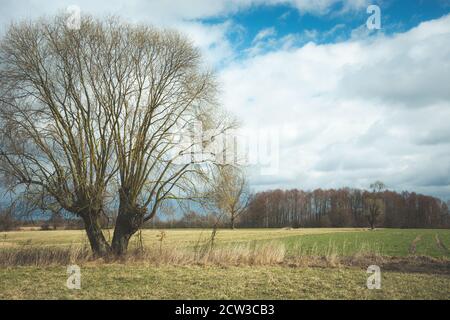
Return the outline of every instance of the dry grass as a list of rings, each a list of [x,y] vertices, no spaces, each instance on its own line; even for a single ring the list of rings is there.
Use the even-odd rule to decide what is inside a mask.
[[[211,247],[209,243],[198,245],[193,249],[167,247],[161,246],[143,247],[134,247],[129,250],[128,254],[120,258],[114,257],[95,259],[87,246],[54,247],[37,247],[30,245],[19,248],[0,250],[0,267],[34,266],[38,267],[51,266],[66,266],[72,264],[84,265],[89,264],[102,265],[111,263],[128,264],[144,264],[154,266],[221,266],[225,267],[238,266],[271,266],[282,265],[292,267],[315,267],[332,268],[348,266],[356,267],[367,266],[371,264],[376,264],[392,270],[403,269],[411,271],[446,274],[450,274],[450,264],[448,259],[437,259],[426,257],[411,257],[405,258],[385,257],[368,245],[363,243],[359,251],[351,256],[345,256],[339,255],[337,247],[334,243],[330,242],[325,254],[320,254],[313,248],[309,250],[303,250],[300,243],[294,254],[287,254],[285,246],[282,242],[271,241],[273,242],[232,244],[218,247]]]
[[[202,300],[215,299],[221,300],[250,299],[254,300],[321,299],[449,299],[448,290],[450,286],[450,278],[446,275],[418,273],[392,272],[382,269],[382,290],[368,290],[366,285],[367,277],[367,265],[363,268],[296,268],[285,266],[244,266],[240,267],[202,266],[148,266],[142,263],[130,264],[113,263],[100,265],[81,265],[81,290],[70,290],[66,287],[67,275],[67,267],[34,267],[0,268],[0,299],[118,299],[167,299],[171,300],[176,299]]]
[[[272,265],[279,264],[285,261],[285,252],[284,245],[280,243],[263,243],[258,245],[242,244],[230,245],[219,248],[214,248],[199,246],[193,250],[172,248],[174,247],[162,248],[153,247],[147,248],[133,248],[123,257],[112,257],[97,259],[93,257],[90,250],[86,247],[42,247],[24,246],[20,248],[0,250],[0,267],[29,266],[43,266],[77,264],[92,262],[100,264],[114,262],[122,263],[137,262],[142,262],[154,265],[225,265],[229,266],[250,265]]]
[[[107,262],[117,262],[121,263],[134,262],[142,262],[154,265],[213,265],[232,266],[255,265],[276,265],[291,261],[292,257],[287,256],[284,244],[279,242],[265,242],[263,243],[253,243],[233,244],[213,248],[208,245],[198,245],[192,250],[184,248],[163,247],[135,248],[130,249],[127,255],[119,258],[111,257],[107,259],[95,259],[87,247],[72,246],[68,247],[37,247],[29,245],[18,248],[0,250],[0,267],[27,266],[41,266],[79,264],[90,262],[102,263]],[[336,264],[337,257],[334,251],[330,249],[330,254],[324,257],[331,264]],[[314,261],[316,257],[304,255],[296,261]]]
[[[120,258],[94,259],[86,240],[79,238],[80,234],[70,231],[9,233],[0,235],[0,299],[52,298],[62,299],[170,299],[179,298],[200,299],[300,299],[348,298],[353,299],[416,298],[424,299],[441,298],[448,299],[448,285],[450,277],[450,257],[446,255],[423,256],[435,252],[441,253],[449,239],[449,231],[397,230],[366,232],[312,233],[281,229],[279,230],[222,231],[211,242],[211,232],[194,230],[168,231],[163,238],[160,231],[143,232],[144,240],[133,237],[128,255]],[[366,268],[373,264],[380,266],[383,271],[383,290],[366,290]],[[82,268],[82,290],[75,292],[66,289],[67,265],[76,264]],[[416,242],[417,250],[413,256],[408,250],[419,232],[424,234],[422,241]]]
[[[4,246],[0,248],[0,267],[33,266],[41,267],[46,266],[66,266],[71,264],[86,265],[104,265],[110,263],[126,264],[131,263],[143,264],[151,266],[221,266],[225,267],[238,266],[275,266],[336,268],[349,266],[354,267],[366,267],[372,264],[376,264],[388,269],[402,271],[450,274],[450,260],[447,256],[432,258],[414,255],[404,256],[389,256],[383,253],[383,243],[372,241],[356,241],[346,240],[337,242],[335,238],[314,239],[299,237],[292,241],[286,241],[284,237],[262,241],[222,241],[230,236],[226,231],[221,241],[211,241],[210,233],[202,232],[203,237],[198,237],[196,242],[190,241],[191,245],[174,245],[174,240],[169,237],[158,237],[156,232],[152,243],[143,243],[136,237],[130,244],[130,249],[127,255],[121,258],[111,257],[104,259],[94,259],[86,241],[69,245],[44,245],[37,241],[24,241],[12,247]],[[58,237],[61,235],[57,232],[46,236]],[[419,238],[416,234],[413,242],[417,244]],[[240,239],[241,233],[236,233],[235,237]],[[404,244],[408,251],[408,241]],[[435,246],[440,238],[436,237]],[[8,239],[2,239],[7,243]]]
[[[92,255],[90,249],[83,247],[69,247],[65,248],[53,247],[39,247],[25,246],[19,249],[14,249],[0,250],[0,267],[25,266],[38,266],[61,265],[67,265],[87,261],[92,259]]]
[[[366,250],[372,252],[378,252],[384,256],[411,256],[411,244],[418,235],[422,235],[422,240],[417,243],[414,255],[423,255],[437,257],[450,257],[449,251],[442,248],[435,239],[435,235],[438,234],[440,242],[448,247],[450,240],[450,230],[401,229],[387,229],[372,231],[365,231],[361,229],[295,229],[291,230],[275,229],[253,229],[225,230],[219,229],[216,234],[214,242],[216,246],[224,247],[259,242],[280,242],[285,245],[286,255],[311,255],[328,256],[333,259],[333,254],[339,256],[350,256]],[[24,246],[55,247],[88,246],[88,241],[84,231],[59,230],[55,231],[29,231],[0,233],[0,249],[19,249]],[[211,237],[211,230],[187,229],[165,230],[165,237],[162,244],[164,248],[185,249],[191,250],[199,243],[205,243]],[[131,243],[140,243],[145,247],[159,246],[159,240],[160,230],[143,230],[140,237],[136,236],[132,238]],[[105,235],[110,242],[112,235],[111,230],[104,230]],[[300,246],[302,252],[297,252]]]
[[[26,231],[0,232],[0,248],[19,247],[24,244],[31,241],[33,245],[48,246],[66,246],[83,245],[88,243],[85,230],[53,230],[51,231]],[[277,229],[241,229],[235,230],[221,229],[217,232],[216,241],[222,244],[240,243],[252,241],[281,240],[288,237],[308,235],[362,232],[365,229],[351,228],[334,229],[332,228],[312,228],[308,229],[293,229],[289,230]],[[165,230],[166,236],[164,243],[166,246],[179,247],[187,247],[195,245],[199,241],[204,241],[208,240],[211,234],[211,229],[171,229]],[[141,234],[144,245],[148,246],[154,244],[161,231],[159,230],[151,230],[145,229]],[[112,237],[112,230],[104,230],[104,234],[109,241]],[[136,241],[137,235],[132,238],[132,241]]]

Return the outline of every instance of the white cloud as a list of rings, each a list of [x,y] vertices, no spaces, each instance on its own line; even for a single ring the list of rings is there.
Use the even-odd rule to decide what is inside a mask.
[[[290,177],[290,186],[307,188],[352,186],[367,187],[371,180],[382,179],[392,188],[417,190],[450,198],[450,188],[448,180],[450,173],[450,131],[448,125],[450,118],[450,59],[450,15],[437,20],[426,22],[407,32],[389,37],[383,35],[370,39],[351,40],[335,44],[318,45],[310,43],[300,48],[281,49],[252,57],[234,64],[222,72],[221,77],[224,84],[224,104],[241,117],[248,127],[258,128],[268,125],[288,126],[296,131],[295,138],[285,139],[280,152],[280,175],[272,180],[255,176],[254,181],[264,187],[289,187],[284,179],[282,185],[277,184],[280,177]]]
[[[366,9],[369,0],[246,0],[188,0],[129,0],[125,1],[121,0],[100,0],[96,1],[86,0],[24,0],[19,2],[12,0],[2,0],[2,9],[0,13],[0,21],[3,23],[13,18],[20,18],[54,13],[59,10],[64,9],[71,5],[78,5],[82,11],[98,14],[111,13],[119,14],[127,18],[135,20],[151,20],[160,23],[169,23],[175,21],[196,19],[231,14],[243,10],[251,8],[252,6],[265,5],[270,6],[283,4],[298,9],[302,14],[307,12],[320,15],[328,14],[333,6],[340,2],[344,12]]]
[[[186,33],[194,39],[195,44],[201,48],[208,61],[216,66],[232,58],[232,46],[228,39],[227,34],[238,28],[229,21],[217,25],[205,24],[198,21],[198,19],[221,16],[222,17],[256,6],[265,5],[270,6],[284,4],[297,9],[302,13],[308,12],[319,15],[328,13],[331,7],[340,1],[345,10],[360,10],[361,3],[366,0],[321,0],[317,1],[293,0],[189,0],[100,0],[96,1],[86,0],[25,0],[21,1],[7,0],[2,0],[2,9],[0,13],[0,34],[11,21],[27,18],[33,18],[62,12],[72,5],[79,6],[82,12],[97,15],[118,15],[128,21],[151,23],[161,27],[174,27]],[[260,40],[273,34],[260,34],[263,38],[255,40]],[[269,32],[274,30],[265,30]]]
[[[177,29],[189,37],[198,48],[202,51],[206,64],[210,66],[218,66],[232,59],[234,55],[234,50],[232,45],[227,36],[231,32],[238,32],[237,27],[232,22],[228,21],[223,23],[211,25],[207,25],[197,22],[183,21],[175,23],[171,26]]]
[[[276,29],[273,27],[269,28],[263,29],[262,30],[258,32],[258,33],[253,40],[253,43],[255,43],[263,40],[267,38],[272,37],[276,35]]]
[[[84,0],[49,0],[45,1],[31,0],[19,1],[3,0],[0,15],[0,28],[6,28],[10,21],[48,16],[65,11],[71,5],[79,6],[82,13],[98,16],[117,15],[127,21],[138,23],[146,23],[161,27],[175,28],[187,35],[193,40],[194,44],[200,48],[206,58],[207,63],[217,66],[232,58],[233,54],[232,45],[228,38],[228,33],[237,32],[239,27],[228,20],[222,23],[212,24],[205,24],[195,19],[221,14],[233,10],[238,10],[243,6],[248,6],[247,1],[237,1],[237,5],[233,5],[235,1],[219,1],[197,0],[190,1],[178,0],[171,1],[165,0],[152,1],[136,0],[102,0],[98,1]]]
[[[333,6],[334,6],[338,3],[342,4],[342,12],[346,12],[350,11],[359,10],[367,8],[369,1],[367,0],[348,0],[344,1],[338,0],[317,0],[313,1],[307,0],[295,0],[291,1],[283,1],[288,2],[293,4],[301,13],[309,12],[319,14],[328,14]]]

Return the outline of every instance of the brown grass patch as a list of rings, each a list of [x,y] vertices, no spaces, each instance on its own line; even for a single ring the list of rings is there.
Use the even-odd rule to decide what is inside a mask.
[[[93,258],[90,250],[86,247],[70,247],[66,248],[52,247],[40,247],[25,246],[18,248],[0,250],[0,267],[23,266],[38,266],[61,265],[67,265],[80,262],[84,262],[92,259]]]
[[[180,249],[169,247],[132,248],[126,255],[119,258],[111,257],[96,260],[87,246],[55,247],[43,247],[23,246],[19,248],[0,250],[0,267],[31,266],[66,266],[72,264],[102,264],[109,263],[132,264],[141,263],[154,266],[191,266],[195,265],[206,266],[272,266],[279,265],[293,267],[317,267],[330,268],[349,267],[366,268],[370,265],[375,264],[380,266],[382,270],[439,274],[450,274],[450,261],[446,258],[434,258],[422,256],[396,257],[387,257],[362,246],[359,252],[351,256],[339,256],[334,245],[330,245],[325,255],[298,253],[300,254],[287,256],[284,244],[277,242],[268,242],[259,244],[235,244],[222,247],[198,246],[192,249]]]

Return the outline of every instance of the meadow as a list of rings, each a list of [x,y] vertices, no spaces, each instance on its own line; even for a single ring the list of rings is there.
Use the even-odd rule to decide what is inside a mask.
[[[211,244],[211,230],[189,229],[159,230],[144,230],[133,238],[130,244],[130,256],[124,259],[107,261],[94,259],[90,256],[87,239],[83,231],[24,231],[0,233],[0,299],[351,299],[450,299],[450,230],[412,229],[379,229],[373,231],[353,228],[331,229],[256,229],[218,230]],[[82,290],[68,290],[65,285],[67,278],[66,267],[70,264],[79,264],[82,271]],[[380,265],[382,272],[382,290],[370,290],[366,288],[367,267],[372,264]],[[107,237],[113,236],[106,230]]]
[[[215,240],[217,246],[222,246],[250,245],[267,242],[283,245],[289,255],[303,254],[308,255],[324,255],[332,251],[339,255],[348,256],[359,252],[374,253],[384,256],[407,256],[413,254],[434,257],[450,257],[450,230],[444,229],[378,229],[373,231],[360,228],[312,228],[310,229],[253,229],[219,230],[216,235]],[[15,249],[27,247],[54,247],[89,246],[84,230],[58,230],[56,231],[28,231],[0,232],[0,249]],[[157,247],[161,245],[167,248],[192,248],[200,244],[207,243],[211,237],[211,229],[183,229],[151,230],[147,229],[138,234],[130,241],[131,247],[136,246],[141,243],[146,247]],[[159,240],[160,232],[164,232],[165,236],[162,245]],[[112,236],[112,231],[106,229],[105,234],[109,240]]]

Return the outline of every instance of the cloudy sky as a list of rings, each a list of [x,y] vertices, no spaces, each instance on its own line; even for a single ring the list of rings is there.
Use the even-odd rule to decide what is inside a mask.
[[[366,188],[373,180],[383,180],[390,189],[416,191],[450,200],[450,0],[366,0],[189,0],[110,0],[106,1],[78,0],[22,0],[0,0],[0,33],[11,20],[49,15],[63,11],[70,5],[78,5],[82,11],[97,15],[117,14],[128,20],[175,28],[187,34],[202,51],[208,64],[214,68],[222,85],[221,100],[225,108],[231,110],[241,121],[244,127],[254,131],[272,128],[279,134],[279,166],[276,174],[264,175],[254,169],[251,179],[253,188],[257,189],[298,187],[303,189],[341,187],[345,186]],[[367,8],[372,3],[381,8],[381,30],[369,30],[366,25],[368,17]]]

